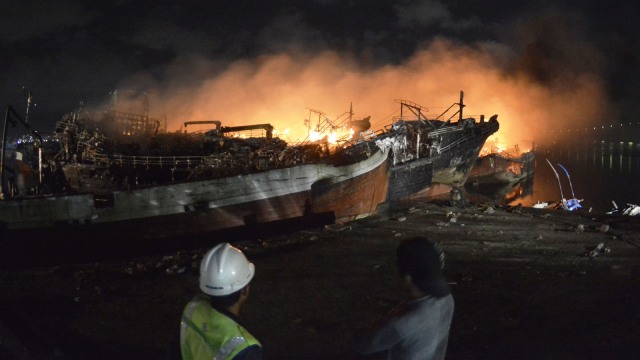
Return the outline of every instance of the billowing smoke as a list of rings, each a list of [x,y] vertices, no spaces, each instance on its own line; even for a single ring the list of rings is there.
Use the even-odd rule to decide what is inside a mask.
[[[282,132],[288,129],[290,140],[302,139],[308,134],[303,120],[309,116],[308,108],[321,110],[331,119],[335,119],[353,106],[356,116],[371,116],[373,127],[380,128],[389,124],[399,115],[400,106],[394,99],[408,100],[429,108],[428,116],[434,118],[450,105],[458,101],[461,89],[465,94],[465,116],[497,115],[502,129],[496,135],[503,144],[514,145],[522,142],[543,141],[535,136],[559,129],[586,126],[594,119],[598,119],[606,109],[602,87],[597,77],[590,75],[568,76],[552,84],[535,81],[525,72],[505,72],[503,55],[497,45],[463,46],[441,38],[433,42],[401,64],[370,68],[362,66],[352,58],[328,51],[313,55],[284,53],[235,62],[220,73],[205,80],[199,86],[165,89],[154,93],[156,105],[160,104],[168,119],[168,130],[177,130],[184,121],[220,119],[225,126],[270,123]]]
[[[220,4],[196,9],[165,1],[120,2],[116,5],[65,0],[65,5],[53,9],[42,0],[34,0],[9,7],[1,39],[10,55],[0,60],[4,70],[0,95],[11,104],[24,103],[19,91],[23,85],[35,93],[38,106],[31,119],[52,124],[56,117],[81,100],[90,107],[113,89],[134,90],[149,93],[151,115],[167,119],[169,131],[177,130],[184,121],[221,120],[225,126],[270,122],[281,132],[288,129],[292,141],[307,135],[304,123],[310,108],[322,111],[332,120],[353,107],[358,117],[370,116],[377,128],[390,124],[400,108],[395,99],[412,101],[429,108],[432,117],[459,99],[459,91],[465,91],[466,115],[499,115],[501,129],[497,135],[505,145],[553,138],[617,117],[608,110],[608,100],[627,105],[629,117],[635,119],[637,78],[636,22],[627,15],[634,7],[600,7],[592,4],[576,7],[565,1],[535,3],[414,0],[339,1],[331,0],[267,3],[258,2]],[[616,22],[602,20],[616,17]]]
[[[409,100],[430,108],[432,116],[458,99],[458,91],[465,90],[468,115],[499,115],[501,129],[497,136],[509,143],[550,138],[597,123],[636,120],[639,73],[638,67],[637,22],[631,16],[637,8],[631,3],[613,6],[591,2],[575,7],[575,2],[562,0],[527,3],[508,1],[491,2],[420,0],[391,0],[357,1],[313,0],[302,2],[232,2],[194,8],[163,0],[122,1],[113,4],[64,0],[64,6],[51,7],[45,0],[34,0],[12,3],[0,27],[0,41],[7,56],[0,58],[3,69],[0,96],[4,103],[23,109],[22,86],[34,92],[37,105],[29,119],[40,128],[53,127],[56,119],[82,101],[92,107],[114,89],[149,92],[151,114],[166,116],[172,131],[185,121],[216,118],[226,125],[269,122],[281,130],[289,128],[295,138],[306,132],[303,122],[310,107],[324,112],[333,119],[353,106],[357,116],[371,115],[375,125],[389,124],[400,106],[393,99]],[[608,101],[613,109],[620,109],[621,115],[610,112]]]
[[[558,140],[576,130],[587,128],[600,121],[608,110],[607,95],[599,75],[602,59],[586,39],[580,15],[552,8],[505,21],[494,32],[502,34],[494,40],[459,41],[444,35],[426,40],[409,55],[393,61],[371,61],[371,54],[381,54],[380,49],[352,51],[342,48],[335,50],[326,45],[329,41],[315,41],[323,47],[310,46],[308,40],[321,38],[316,29],[306,27],[300,14],[288,16],[295,21],[279,21],[278,37],[270,36],[275,31],[273,26],[266,26],[257,39],[280,39],[278,44],[264,40],[265,55],[258,55],[224,63],[216,63],[204,56],[182,57],[165,70],[161,82],[143,73],[123,83],[125,88],[136,88],[152,93],[151,111],[166,115],[168,131],[178,130],[183,122],[197,120],[221,120],[224,126],[270,123],[282,133],[288,129],[288,140],[295,141],[305,138],[308,130],[303,123],[311,108],[324,112],[330,120],[347,112],[352,104],[357,117],[370,116],[375,130],[388,125],[399,115],[400,106],[394,99],[408,100],[429,108],[432,119],[457,100],[461,89],[465,94],[465,115],[473,117],[499,115],[500,130],[494,137],[504,145],[540,143],[548,139]],[[437,1],[410,2],[403,8],[396,8],[398,18],[414,32],[437,26],[443,29],[472,29],[481,25],[472,20],[459,21]],[[282,42],[287,33],[295,34],[288,45]],[[281,28],[290,22],[296,25],[287,31]],[[398,35],[407,37],[411,31]]]

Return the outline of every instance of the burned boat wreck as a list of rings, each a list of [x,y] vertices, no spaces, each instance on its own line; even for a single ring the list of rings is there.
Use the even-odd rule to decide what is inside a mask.
[[[47,153],[33,160],[35,169],[42,169],[35,186],[18,188],[15,179],[5,181],[4,167],[2,174],[2,191],[4,198],[0,203],[0,231],[11,235],[24,236],[58,233],[65,236],[80,232],[119,234],[142,239],[180,236],[331,212],[337,221],[365,216],[376,211],[378,205],[386,200],[388,180],[387,152],[368,142],[330,149],[325,144],[309,143],[289,145],[273,135],[273,128],[269,124],[223,127],[220,122],[211,122],[215,129],[198,133],[178,132],[174,133],[158,132],[158,122],[143,114],[125,114],[114,111],[107,112],[104,119],[94,125],[80,108],[57,123],[54,138],[59,145],[56,152]],[[13,110],[8,110],[5,122],[23,122]],[[41,149],[41,142],[36,139],[32,144]],[[110,133],[105,124],[116,125]],[[240,132],[244,132],[243,136],[232,136]]]
[[[441,114],[433,119],[428,119],[425,113],[428,109],[410,101],[396,100],[401,105],[400,116],[377,142],[380,146],[391,148],[390,161],[391,163],[388,200],[392,201],[409,199],[418,197],[425,198],[449,191],[454,188],[463,186],[487,138],[499,130],[499,125],[496,114],[486,121],[482,115],[479,120],[463,117],[464,93],[460,91],[460,101],[452,105]],[[457,116],[457,121],[451,121]],[[455,108],[454,114],[449,115]]]
[[[535,165],[535,151],[531,151],[521,152],[519,146],[516,145],[505,149],[499,149],[493,148],[487,153],[477,158],[469,176],[469,182],[478,185],[487,185],[514,184],[533,176]]]
[[[63,235],[82,232],[118,234],[135,234],[135,238],[153,238],[180,236],[329,213],[338,222],[374,214],[381,203],[420,196],[440,185],[455,187],[463,185],[476,158],[486,139],[498,130],[496,115],[488,121],[462,117],[463,95],[461,91],[460,100],[435,119],[425,117],[426,108],[401,100],[400,115],[390,127],[378,132],[369,131],[370,117],[354,120],[351,108],[347,119],[332,123],[318,111],[319,120],[314,130],[322,131],[347,124],[352,130],[339,145],[332,145],[326,140],[289,144],[275,135],[271,124],[225,126],[218,120],[186,121],[178,132],[167,132],[159,121],[149,117],[148,112],[134,113],[120,111],[116,105],[97,118],[80,108],[66,115],[56,125],[55,133],[47,139],[32,135],[13,151],[11,164],[2,166],[0,213],[0,231],[29,236],[55,231]],[[8,123],[28,125],[9,106],[5,120],[4,140]],[[207,125],[206,131],[187,132],[187,126]],[[445,114],[457,104],[458,112],[446,119]]]

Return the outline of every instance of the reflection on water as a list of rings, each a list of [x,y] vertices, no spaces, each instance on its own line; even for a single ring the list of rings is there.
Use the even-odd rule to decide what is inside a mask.
[[[618,173],[626,174],[639,175],[640,151],[640,143],[618,141],[620,142],[602,141],[584,141],[562,146],[557,146],[547,152],[550,156],[580,165],[588,165],[592,167]]]
[[[558,201],[562,198],[561,191],[565,198],[572,198],[571,184],[576,198],[583,199],[583,208],[587,210],[607,211],[613,209],[612,201],[616,202],[618,206],[622,207],[629,203],[640,204],[640,144],[635,142],[586,141],[569,144],[564,144],[544,149],[539,147],[536,152],[536,161],[532,193],[512,200],[504,200],[511,205],[521,203],[526,206],[530,206],[539,201]],[[555,165],[560,163],[569,171],[570,179],[563,172],[559,172],[559,180],[545,160],[547,159]]]
[[[465,191],[467,199],[471,202],[478,204],[486,203],[505,204],[509,204],[515,201],[531,196],[534,190],[534,177],[529,177],[515,184],[494,184],[486,185],[474,183],[469,183],[465,185]]]

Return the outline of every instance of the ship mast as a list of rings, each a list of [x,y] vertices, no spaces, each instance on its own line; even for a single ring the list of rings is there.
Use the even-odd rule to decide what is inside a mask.
[[[350,104],[349,119],[349,123],[353,122],[352,121],[353,115],[353,110],[352,101]]]
[[[459,104],[459,121],[462,121],[463,117],[463,109],[465,106],[463,101],[464,95],[464,93],[461,89],[460,94],[460,100],[458,106]]]
[[[28,123],[29,113],[30,108],[33,102],[33,100],[32,93],[24,87],[23,88],[23,92],[25,93],[26,99],[26,109],[24,122],[27,123]],[[34,106],[36,105],[34,104],[33,104]]]

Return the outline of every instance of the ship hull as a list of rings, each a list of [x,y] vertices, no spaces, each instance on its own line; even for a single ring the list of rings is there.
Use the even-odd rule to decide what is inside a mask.
[[[391,201],[404,200],[410,199],[415,196],[419,196],[422,192],[430,187],[432,183],[433,172],[434,168],[433,159],[427,158],[423,158],[408,163],[398,164],[391,167],[389,182],[389,195],[388,199]]]
[[[493,119],[488,122],[474,123],[468,122],[468,125],[447,134],[448,149],[434,157],[434,173],[432,181],[434,183],[449,185],[453,187],[459,187],[464,185],[485,142],[488,137],[498,131],[499,127],[497,120]]]
[[[426,199],[435,197],[447,192],[454,187],[460,187],[464,185],[487,138],[498,130],[499,126],[497,121],[475,123],[471,120],[463,126],[451,125],[432,132],[428,132],[421,137],[426,140],[416,146],[427,150],[423,156],[406,162],[397,163],[391,167],[389,185],[389,200],[393,201],[417,198]],[[408,136],[407,142],[413,141],[412,136]],[[437,147],[432,145],[438,143]]]
[[[180,236],[300,217],[329,212],[333,213],[336,219],[350,219],[375,212],[378,205],[386,199],[388,170],[387,153],[377,151],[361,161],[339,166],[324,163],[310,164],[238,176],[149,187],[100,195],[85,194],[16,199],[0,202],[0,231],[6,234],[2,237],[48,235],[55,233],[71,235],[76,229],[82,232],[108,231],[110,236],[141,239]]]

